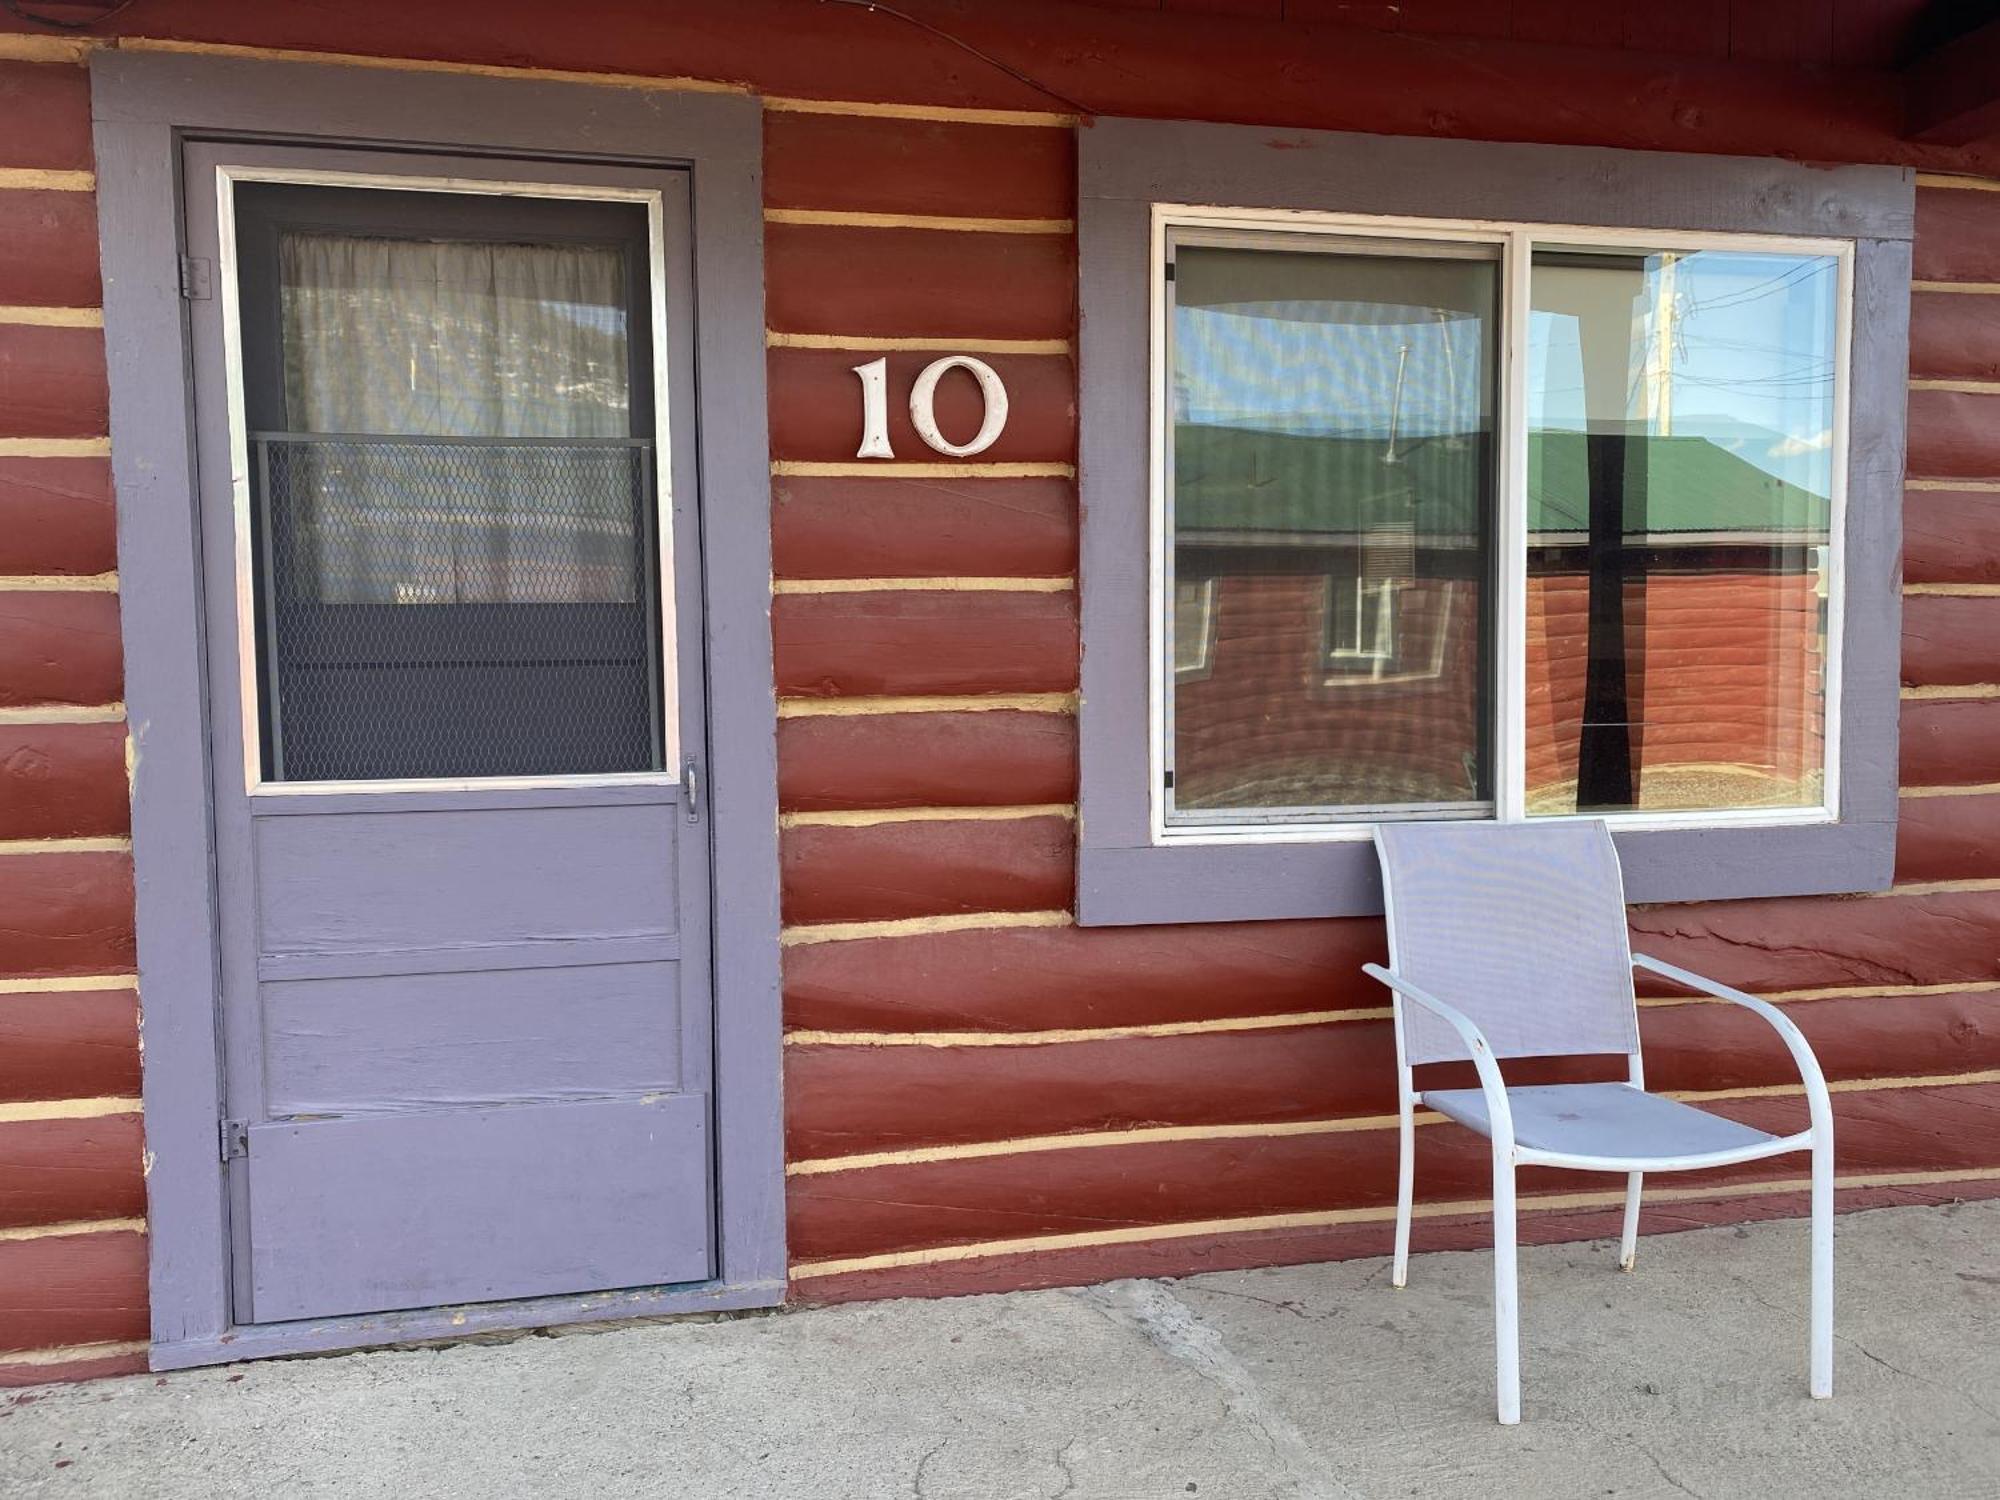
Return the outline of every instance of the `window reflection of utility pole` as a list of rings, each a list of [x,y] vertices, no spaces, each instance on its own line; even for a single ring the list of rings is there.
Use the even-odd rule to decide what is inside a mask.
[[[1407,341],[1399,345],[1398,369],[1392,397],[1388,442],[1383,461],[1386,465],[1399,463],[1397,452],[1401,407],[1405,383],[1407,364],[1411,346]]]
[[[1667,438],[1673,436],[1673,365],[1678,337],[1677,267],[1681,256],[1668,251],[1658,256],[1656,273],[1653,279],[1653,331],[1647,358],[1645,415],[1652,419],[1651,426],[1655,435]]]
[[[1448,425],[1447,445],[1455,451],[1464,448],[1465,440],[1460,414],[1457,372],[1450,331],[1451,316],[1447,309],[1433,308],[1432,312],[1440,331],[1446,381]]]

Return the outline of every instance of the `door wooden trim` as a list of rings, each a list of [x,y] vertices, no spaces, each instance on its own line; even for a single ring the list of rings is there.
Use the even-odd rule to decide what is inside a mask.
[[[126,699],[137,748],[133,808],[139,963],[147,1055],[145,1079],[154,1368],[609,1316],[768,1305],[781,1301],[785,1281],[775,739],[768,617],[769,457],[764,424],[729,420],[729,414],[765,409],[760,110],[755,100],[724,95],[643,93],[582,83],[449,76],[417,89],[379,70],[255,59],[102,53],[91,59],[107,345],[113,350],[112,455],[117,488]],[[540,182],[587,176],[591,165],[688,168],[694,197],[700,490],[705,497],[703,570],[713,829],[717,1278],[691,1286],[247,1327],[230,1325],[226,1205],[219,1143],[218,949],[193,433],[186,373],[191,356],[178,272],[180,142],[188,137],[522,157]]]

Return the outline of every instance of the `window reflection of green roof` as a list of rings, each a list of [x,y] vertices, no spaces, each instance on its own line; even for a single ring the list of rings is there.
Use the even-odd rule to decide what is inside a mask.
[[[1394,462],[1389,462],[1386,439],[1298,435],[1252,429],[1183,424],[1175,429],[1175,525],[1185,531],[1345,534],[1412,522],[1418,534],[1469,534],[1474,530],[1480,506],[1485,445],[1483,437],[1422,437],[1399,441]]]
[[[1651,437],[1646,441],[1643,528],[1648,533],[1826,533],[1830,514],[1829,499],[1771,474],[1704,436]],[[1529,435],[1529,528],[1531,532],[1582,532],[1588,528],[1588,457],[1584,433],[1543,430]]]
[[[1174,431],[1176,529],[1214,533],[1349,534],[1409,523],[1419,535],[1470,535],[1481,503],[1487,443],[1482,435],[1400,439],[1391,463],[1385,438],[1291,434],[1255,429],[1183,424]],[[1647,439],[1643,522],[1629,528],[1654,533],[1825,534],[1830,512],[1829,500],[1767,472],[1703,436]],[[1544,535],[1587,530],[1587,453],[1584,433],[1550,431],[1531,433],[1529,448],[1529,530]]]

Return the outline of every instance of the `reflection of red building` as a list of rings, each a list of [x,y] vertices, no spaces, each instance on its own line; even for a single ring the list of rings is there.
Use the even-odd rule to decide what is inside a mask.
[[[1201,560],[1216,569],[1206,666],[1176,673],[1176,802],[1183,807],[1306,805],[1349,800],[1357,783],[1415,800],[1457,802],[1479,797],[1466,763],[1480,736],[1479,588],[1469,580],[1416,580],[1396,589],[1392,612],[1393,654],[1376,673],[1333,658],[1328,646],[1340,574],[1333,558],[1328,572],[1252,572],[1242,560],[1208,553]]]
[[[1475,548],[1424,546],[1425,535],[1473,530],[1452,515],[1470,493],[1457,464],[1427,470],[1417,449],[1415,495],[1403,502],[1420,529],[1366,528],[1367,513],[1388,509],[1380,492],[1321,500],[1310,487],[1262,500],[1302,476],[1294,451],[1313,446],[1314,478],[1362,486],[1381,465],[1354,462],[1355,443],[1255,437],[1207,441],[1184,514],[1197,521],[1222,513],[1226,526],[1181,528],[1176,558],[1175,802],[1180,811],[1488,801],[1481,736],[1484,622]],[[1641,514],[1608,564],[1626,580],[1620,628],[1591,630],[1591,549],[1577,523],[1591,502],[1566,434],[1541,434],[1532,471],[1536,526],[1527,597],[1527,795],[1531,811],[1574,811],[1583,746],[1592,734],[1623,731],[1641,809],[1814,804],[1822,760],[1822,601],[1817,543],[1824,535],[1824,501],[1699,437],[1647,440]],[[1586,729],[1587,676],[1592,655],[1624,660],[1625,718]],[[1364,527],[1312,536],[1298,518],[1315,510]],[[1283,536],[1258,535],[1252,506],[1276,511]],[[1218,451],[1233,458],[1239,493],[1227,496]]]
[[[1755,567],[1739,559],[1720,572],[1659,572],[1627,588],[1627,693],[1636,719],[1634,762],[1645,767],[1641,806],[1815,801],[1823,748],[1820,702],[1821,604],[1816,574]],[[1527,784],[1530,808],[1572,805],[1585,697],[1588,577],[1578,572],[1532,578],[1528,598]]]
[[[1399,591],[1396,615],[1402,669],[1375,676],[1329,671],[1325,645],[1331,592],[1325,575],[1217,571],[1206,665],[1180,672],[1176,696],[1176,789],[1180,806],[1271,806],[1275,788],[1298,787],[1304,804],[1339,793],[1329,762],[1365,767],[1366,781],[1414,800],[1465,801],[1479,796],[1464,763],[1478,736],[1477,588],[1466,582],[1415,581]],[[1632,588],[1628,614],[1627,673],[1645,806],[1704,801],[1726,805],[1809,800],[1822,755],[1822,720],[1802,707],[1820,671],[1820,600],[1814,575],[1740,568],[1729,572],[1659,574]],[[1568,809],[1574,794],[1584,702],[1588,580],[1581,572],[1531,579],[1528,598],[1527,774],[1530,808]]]

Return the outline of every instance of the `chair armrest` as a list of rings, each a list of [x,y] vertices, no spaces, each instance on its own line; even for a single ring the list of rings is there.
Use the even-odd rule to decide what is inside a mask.
[[[1647,955],[1632,954],[1633,965],[1710,996],[1755,1012],[1775,1030],[1792,1056],[1805,1089],[1813,1131],[1830,1135],[1832,1122],[1830,1100],[1822,1070],[1807,1040],[1796,1024],[1771,1003]]]
[[[1432,1013],[1456,1032],[1478,1074],[1496,1147],[1511,1153],[1514,1143],[1511,1110],[1498,1064],[1488,1040],[1475,1022],[1458,1010],[1380,964],[1366,963],[1361,968],[1401,997]]]

